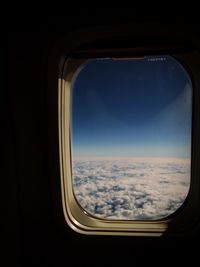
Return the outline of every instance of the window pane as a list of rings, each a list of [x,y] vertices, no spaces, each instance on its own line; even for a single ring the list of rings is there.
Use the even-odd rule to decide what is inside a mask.
[[[190,185],[192,106],[192,85],[189,75],[180,63],[170,56],[150,56],[139,59],[114,59],[110,58],[90,59],[78,69],[72,84],[71,105],[71,133],[73,190],[77,201],[83,209],[91,215],[99,218],[117,220],[153,220],[165,218],[173,213],[182,205],[186,198]]]

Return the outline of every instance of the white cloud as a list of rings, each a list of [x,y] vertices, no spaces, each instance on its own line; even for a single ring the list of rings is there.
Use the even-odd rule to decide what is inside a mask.
[[[140,158],[116,159],[112,158],[108,159],[79,159],[73,162],[73,180],[75,196],[82,207],[89,213],[100,218],[133,220],[150,219],[148,220],[160,219],[172,214],[182,205],[189,191],[190,179],[190,160],[184,159],[170,159]]]

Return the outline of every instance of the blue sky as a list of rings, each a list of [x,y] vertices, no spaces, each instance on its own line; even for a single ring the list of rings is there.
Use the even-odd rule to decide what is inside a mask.
[[[107,58],[88,60],[81,68],[72,84],[71,114],[72,150],[74,156],[91,156],[148,157],[190,157],[191,137],[192,86],[190,78],[187,73],[180,63],[170,56],[152,56],[141,59],[129,60],[116,60]]]

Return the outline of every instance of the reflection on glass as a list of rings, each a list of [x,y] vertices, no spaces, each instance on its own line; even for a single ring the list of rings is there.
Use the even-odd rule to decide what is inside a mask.
[[[164,218],[174,213],[184,202],[188,193],[190,185],[191,143],[192,99],[192,85],[189,75],[180,63],[171,56],[165,55],[163,56],[150,56],[139,59],[118,60],[109,58],[93,59],[87,61],[78,71],[72,83],[71,112],[72,170],[73,188],[76,199],[83,209],[93,216],[104,219],[121,220],[154,220]]]

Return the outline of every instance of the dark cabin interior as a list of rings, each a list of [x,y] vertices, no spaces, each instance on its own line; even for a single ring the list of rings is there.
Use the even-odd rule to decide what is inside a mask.
[[[91,27],[95,32],[95,27],[110,25],[115,28],[119,24],[132,24],[136,27],[144,29],[150,34],[158,32],[155,42],[160,42],[160,32],[170,33],[182,42],[190,40],[200,50],[200,32],[198,23],[185,23],[178,20],[167,22],[161,19],[158,23],[155,19],[150,20],[134,19],[131,11],[110,13],[111,9],[104,13],[85,11],[81,11],[75,15],[72,14],[66,17],[51,17],[35,21],[28,17],[24,20],[16,20],[6,26],[3,56],[3,79],[4,85],[1,91],[2,120],[3,170],[1,177],[3,184],[2,189],[1,228],[2,266],[48,266],[93,265],[118,264],[124,266],[128,264],[132,266],[136,264],[173,264],[175,259],[178,263],[193,262],[198,264],[199,258],[199,242],[200,232],[199,225],[190,235],[154,237],[114,236],[90,236],[78,234],[69,228],[65,222],[62,210],[60,187],[58,146],[57,133],[57,108],[55,99],[57,95],[57,91],[49,92],[53,86],[49,84],[49,56],[56,42],[77,29]]]

